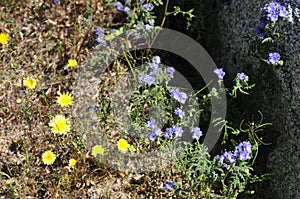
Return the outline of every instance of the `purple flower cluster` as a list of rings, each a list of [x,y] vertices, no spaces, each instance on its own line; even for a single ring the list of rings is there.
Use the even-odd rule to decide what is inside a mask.
[[[260,26],[256,26],[254,30],[253,31],[256,36],[260,39],[264,39],[266,35],[265,28],[265,27]]]
[[[157,136],[160,136],[162,133],[161,129],[157,127],[156,122],[155,120],[151,120],[147,122],[146,127],[152,130],[149,132],[148,133],[148,139],[151,141],[155,141]]]
[[[252,152],[252,146],[250,142],[248,140],[247,142],[243,142],[238,145],[237,148],[237,155],[240,160],[245,161],[251,159],[250,155]]]
[[[221,69],[216,69],[215,68],[214,73],[217,74],[218,78],[222,80],[223,80],[224,75],[225,77],[225,71],[224,73],[223,68],[219,68]]]
[[[127,12],[131,9],[130,8],[122,4],[121,2],[117,1],[114,5],[114,6],[118,11]]]
[[[149,12],[153,10],[154,8],[154,6],[151,2],[143,5],[142,4],[142,9],[147,12]]]
[[[266,15],[265,15],[261,17],[260,21],[260,25],[256,27],[255,27],[254,31],[253,31],[256,36],[260,39],[264,39],[266,35],[266,33],[265,28],[268,22],[268,19]]]
[[[148,22],[149,23],[145,25],[146,31],[147,29],[146,25],[147,26],[150,27],[148,29],[149,31],[152,27],[153,25],[154,27],[155,20],[153,19],[149,19]]]
[[[169,91],[172,98],[173,98],[182,104],[184,104],[186,102],[187,98],[188,98],[186,93],[179,91],[179,89],[177,88],[171,88],[173,89],[169,89],[171,90]]]
[[[167,67],[166,72],[167,76],[170,76],[168,77],[173,78],[174,76],[173,77],[175,70],[175,68],[171,67]]]
[[[151,86],[155,81],[155,78],[152,76],[147,74],[143,74],[139,79],[139,82],[142,83],[146,83],[149,85],[147,86]]]
[[[236,162],[236,155],[232,152],[226,152],[228,151],[225,152],[221,155],[219,156],[218,154],[217,158],[222,165],[222,167],[227,167],[227,166],[232,164]]]
[[[155,56],[152,58],[152,62],[147,64],[149,65],[149,67],[153,70],[150,73],[150,75],[157,76],[159,76],[162,72],[161,68],[159,68],[159,64],[161,63],[161,58],[159,56]]]
[[[278,2],[269,2],[271,3],[267,3],[263,9],[264,10],[262,10],[269,20],[276,22],[277,21],[279,17],[285,17],[289,14],[288,13],[285,7],[283,6]]]
[[[59,0],[54,0],[54,4],[58,5],[60,2]]]
[[[147,64],[151,70],[150,70],[148,74],[144,74],[139,78],[139,82],[142,83],[146,83],[150,86],[154,83],[156,79],[161,79],[162,75],[165,75],[162,77],[166,78],[166,76],[173,78],[173,73],[174,75],[175,69],[172,67],[167,67],[165,74],[160,66],[161,62],[161,58],[158,56],[153,56],[153,57],[150,63],[147,63]],[[185,93],[182,95],[186,95]],[[166,81],[168,81],[167,79]],[[184,96],[183,97],[184,99]]]
[[[281,57],[279,53],[275,52],[271,53],[269,53],[269,58],[268,59],[271,64],[275,65],[279,62]]]
[[[169,181],[171,182],[167,182],[165,183],[165,187],[168,191],[172,191],[172,189],[173,189],[175,185],[173,181]]]
[[[145,30],[148,31],[152,29],[154,25],[154,19],[149,19],[147,24],[143,24],[145,23],[142,21],[137,21],[137,29],[139,30],[143,30],[141,31]]]
[[[165,134],[165,138],[169,138],[173,136],[174,133],[176,137],[182,137],[183,131],[182,127],[181,127],[174,125],[170,128],[167,128]]]
[[[199,127],[196,127],[191,130],[192,138],[197,140],[197,142],[202,135],[203,135],[202,132]]]
[[[105,35],[105,30],[101,29],[102,28],[97,28],[95,31],[95,32],[97,36],[96,41],[98,42],[99,46],[106,46]]]
[[[162,72],[161,68],[159,68],[159,64],[161,63],[161,58],[159,56],[155,56],[152,58],[152,62],[148,63],[148,64],[151,69],[152,70],[148,73],[150,74],[144,74],[139,78],[139,82],[142,83],[147,83],[149,87],[150,86],[155,82],[155,77],[160,76]]]
[[[250,153],[251,155],[252,151],[252,146],[250,142],[248,140],[247,142],[243,142],[238,145],[235,151],[231,152],[230,150],[229,152],[225,151],[222,155],[218,155],[217,158],[223,167],[226,167],[233,164],[234,163],[239,159],[239,160],[244,161],[251,159]]]
[[[171,128],[167,128],[165,132],[165,138],[171,138],[173,135],[173,129]]]
[[[240,81],[244,81],[245,77],[246,79],[246,74],[242,72],[243,73],[237,73],[237,76],[235,77],[239,78]]]
[[[260,39],[264,39],[266,35],[265,26],[267,25],[268,21],[269,20],[273,22],[275,22],[277,21],[279,17],[286,17],[288,14],[287,9],[278,2],[269,2],[271,3],[267,3],[264,8],[261,9],[263,16],[261,17],[260,24],[259,26],[255,27],[254,31],[253,31],[256,36]]]
[[[185,112],[179,108],[176,108],[174,112],[175,114],[179,116],[180,119],[181,117],[181,119],[185,116]]]

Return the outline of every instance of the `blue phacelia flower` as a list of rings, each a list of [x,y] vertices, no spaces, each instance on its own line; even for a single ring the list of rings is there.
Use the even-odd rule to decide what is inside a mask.
[[[146,127],[152,129],[153,129],[157,127],[156,122],[153,118],[152,120],[148,121],[147,120]]]
[[[235,162],[236,162],[236,155],[234,153],[230,152],[224,152],[223,157],[224,155],[225,160],[228,161],[229,164],[231,164]]]
[[[162,69],[158,67],[156,69],[155,67],[151,69],[153,70],[151,71],[150,71],[149,75],[153,76],[154,77],[159,77],[162,73]]]
[[[117,1],[114,5],[114,6],[118,11],[127,12],[131,9],[130,8],[126,6],[124,6],[121,2]]]
[[[58,5],[60,2],[59,0],[54,0],[54,4]]]
[[[155,120],[149,120],[151,121],[147,121],[146,126],[148,128],[152,131],[148,132],[148,139],[151,141],[155,141],[157,136],[161,136],[162,132],[160,128],[158,128],[158,127]]]
[[[150,25],[154,25],[155,20],[153,19],[149,19],[148,22]]]
[[[268,19],[266,15],[265,15],[261,17],[259,26],[255,27],[255,29],[253,31],[255,35],[256,36],[260,39],[264,39],[266,35],[266,33],[265,28],[268,23]]]
[[[145,30],[149,31],[150,30],[153,28],[154,24],[154,19],[149,19],[148,22],[149,23],[144,25]]]
[[[156,63],[151,62],[147,64],[149,65],[149,67],[153,70],[157,69],[158,67],[159,69],[159,65]]]
[[[268,59],[270,63],[274,65],[278,63],[279,62],[281,57],[279,53],[275,52],[271,53],[269,53],[269,58]]]
[[[182,127],[176,126],[177,125],[172,125],[172,126],[171,128],[167,128],[165,134],[165,138],[169,138],[171,137],[175,134],[176,137],[182,137],[183,131]]]
[[[202,132],[199,127],[196,127],[191,130],[192,138],[198,140],[199,140],[199,138],[203,135]]]
[[[100,108],[97,106],[89,106],[86,110],[86,112],[97,111],[95,112],[100,112]]]
[[[123,11],[123,4],[122,3],[118,1],[119,2],[114,3],[114,6],[117,10],[122,11]]]
[[[179,108],[176,108],[174,112],[175,114],[179,116],[180,119],[181,117],[181,119],[185,116],[185,112]]]
[[[183,131],[182,127],[181,127],[174,125],[172,127],[173,131],[177,138],[178,137],[182,137]]]
[[[244,81],[245,77],[246,79],[246,74],[242,72],[243,73],[237,73],[237,79],[238,77],[240,81]]]
[[[243,142],[238,145],[237,148],[237,155],[240,160],[245,161],[251,159],[250,153],[251,155],[252,151],[252,146],[250,142],[248,140],[247,142]]]
[[[159,64],[161,63],[161,58],[158,56],[154,56],[152,59],[152,63]]]
[[[157,136],[155,133],[151,131],[152,132],[149,132],[147,137],[150,141],[154,142],[156,140]]]
[[[266,35],[265,29],[263,27],[259,26],[257,26],[253,31],[255,35],[256,36],[260,39],[264,39]]]
[[[167,67],[166,72],[167,76],[171,78],[173,78],[174,72],[175,72],[175,68],[171,67]]]
[[[166,128],[165,134],[165,138],[169,138],[172,137],[174,132],[172,128]]]
[[[96,41],[98,42],[99,46],[106,46],[105,35],[105,30],[104,30],[101,28],[97,28],[95,31],[95,32],[97,36]]]
[[[260,20],[260,25],[258,25],[262,28],[266,28],[265,27],[268,23],[268,18],[266,16],[262,16]]]
[[[216,157],[222,165],[222,167],[226,167],[233,164],[234,163],[239,159],[239,160],[244,161],[251,159],[252,147],[251,143],[248,141],[244,141],[237,146],[235,151],[231,152],[225,152],[221,155],[216,156]]]
[[[186,93],[179,91],[179,89],[177,88],[174,88],[170,89],[170,94],[172,98],[173,98],[182,104],[184,104],[186,102],[187,98],[188,98]]]
[[[226,152],[228,151],[224,152],[222,155],[218,155],[217,158],[218,159],[222,166],[223,167],[227,167],[227,166],[231,165],[236,162],[236,155],[234,153],[230,152]]]
[[[151,86],[155,81],[154,77],[150,75],[146,74],[144,74],[139,78],[139,82],[142,83],[146,83],[149,85],[147,86]]]
[[[285,17],[289,14],[288,13],[285,7],[283,6],[278,2],[269,2],[271,3],[267,3],[263,9],[268,19],[272,21],[272,22],[276,22],[277,21],[279,17]]]
[[[145,30],[148,30],[146,31],[151,30],[152,26],[148,24],[145,25]]]
[[[154,5],[152,3],[148,3],[143,5],[142,4],[142,9],[145,11],[149,12],[153,10],[154,9]]]
[[[166,182],[165,187],[168,191],[172,191],[175,186],[175,185],[173,181],[169,181],[171,182]]]
[[[215,68],[214,73],[217,74],[218,78],[222,80],[223,80],[224,75],[225,77],[225,71],[224,73],[223,68],[219,68],[221,69],[216,69]]]
[[[127,12],[131,9],[129,7],[125,6],[123,10],[123,12]]]

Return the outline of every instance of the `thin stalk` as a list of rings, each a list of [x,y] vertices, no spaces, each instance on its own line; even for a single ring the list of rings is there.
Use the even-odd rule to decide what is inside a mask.
[[[169,2],[169,0],[166,0],[165,8],[164,13],[164,15],[161,23],[160,28],[156,34],[155,34],[154,38],[151,43],[148,49],[148,54],[155,41],[160,31],[161,31],[163,26],[164,26],[167,15],[167,11]]]

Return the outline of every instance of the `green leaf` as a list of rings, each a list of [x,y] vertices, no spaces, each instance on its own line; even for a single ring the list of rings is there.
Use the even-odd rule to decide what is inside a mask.
[[[268,38],[263,39],[261,43],[264,44],[262,43],[270,42],[274,42],[274,40],[270,37],[266,37]]]
[[[268,64],[270,64],[270,62],[269,61],[265,59],[261,59],[262,61]]]

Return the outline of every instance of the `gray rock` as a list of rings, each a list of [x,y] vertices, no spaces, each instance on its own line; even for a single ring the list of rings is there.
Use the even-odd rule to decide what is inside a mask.
[[[299,198],[300,194],[300,124],[299,115],[300,117],[300,15],[300,0],[286,0],[285,4],[290,13],[286,20],[278,20],[279,30],[282,34],[278,42],[278,50],[285,62],[284,66],[280,67],[266,66],[256,58],[249,56],[250,40],[245,36],[253,34],[253,29],[259,24],[260,16],[260,8],[270,1],[244,0],[233,0],[222,5],[218,15],[219,38],[220,44],[217,49],[211,49],[212,55],[217,64],[224,67],[228,73],[228,77],[232,77],[238,72],[246,71],[249,75],[257,84],[254,95],[249,97],[255,98],[254,102],[259,105],[259,109],[263,111],[268,121],[272,122],[274,127],[280,134],[275,147],[268,160],[268,166],[275,175],[271,183],[272,190],[268,190],[266,196],[268,198],[292,199]]]

